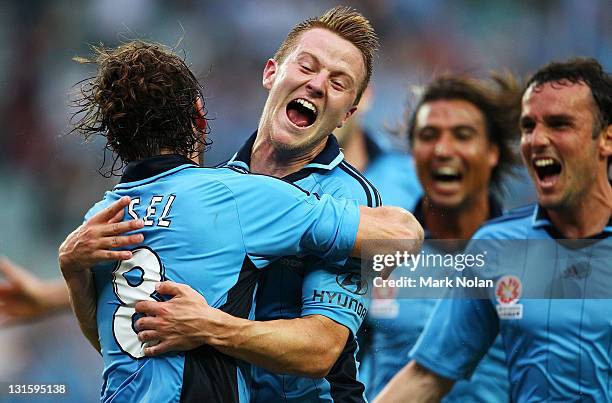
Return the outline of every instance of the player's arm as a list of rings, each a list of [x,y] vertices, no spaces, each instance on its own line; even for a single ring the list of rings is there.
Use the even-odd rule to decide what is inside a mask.
[[[70,309],[69,291],[66,282],[60,279],[44,281],[34,275],[26,269],[3,257],[0,261],[0,272],[4,277],[4,281],[0,283],[0,324],[15,324],[42,319],[54,312]],[[111,240],[111,244],[115,243],[119,246],[138,240],[138,236],[129,238],[118,236],[122,233],[140,228],[140,224],[133,222],[131,224],[118,226],[116,221],[121,220],[122,215],[118,214],[115,220],[102,221],[110,211],[120,211],[129,203],[129,199],[117,201],[108,211],[103,211],[92,217],[89,223],[82,225],[68,237],[60,249],[60,261],[70,270],[70,265],[77,267],[80,263],[87,266],[106,260],[114,260],[123,257],[106,249],[108,239],[103,239],[111,234],[116,238]],[[78,283],[74,289],[81,293],[81,287],[88,283],[85,278],[74,278],[70,276],[66,280]],[[73,247],[70,251],[65,248],[69,245]]]
[[[83,334],[93,347],[99,352],[101,351],[98,336],[96,317],[96,293],[93,276],[90,270],[84,270],[68,275],[64,275],[65,281],[68,287],[70,302],[80,328]]]
[[[206,337],[206,342],[225,354],[238,358],[273,372],[316,378],[322,378],[326,376],[340,356],[350,333],[347,328],[322,315],[312,315],[304,317],[282,320],[260,321],[252,321],[236,318],[231,319],[228,326],[231,331],[224,337]]]
[[[456,380],[469,378],[494,341],[499,331],[499,321],[494,308],[488,299],[470,299],[465,293],[471,292],[460,288],[449,289],[445,299],[441,299],[436,306],[410,354],[413,360],[398,373],[383,390],[376,402],[395,402],[412,401],[421,402],[438,401],[449,391]]]
[[[368,259],[372,259],[374,254],[394,254],[398,251],[400,252],[417,253],[420,251],[424,237],[424,231],[421,225],[412,214],[403,208],[392,206],[385,206],[373,208],[361,206],[359,208],[361,213],[358,231],[351,255],[353,257]],[[372,244],[367,248],[363,248],[365,240],[375,240],[376,244]]]
[[[240,189],[232,182],[228,187],[235,201],[237,213],[240,219],[246,251],[255,265],[261,268],[269,263],[270,258],[277,256],[306,255],[315,255],[323,258],[329,262],[343,264],[348,256],[371,258],[373,254],[403,252],[415,253],[419,251],[423,238],[423,229],[413,215],[403,209],[396,207],[385,207],[371,208],[360,206],[356,200],[344,199],[337,199],[329,195],[316,196],[275,178],[254,176],[240,182]],[[364,239],[380,240],[375,247],[364,248]]]
[[[329,344],[328,340],[319,339],[315,337],[313,341],[294,339],[292,347],[302,354],[295,357],[291,364],[305,371],[316,370],[321,377],[325,376],[332,368],[345,347],[349,338],[354,339],[365,317],[369,304],[367,293],[368,285],[366,280],[362,281],[361,274],[361,262],[353,258],[342,268],[328,266],[319,264],[306,269],[302,283],[300,320],[312,318],[318,318],[325,321],[328,325],[321,332],[340,334],[344,337],[338,337],[333,340],[334,344]],[[320,354],[327,359],[320,362],[313,362],[312,357]],[[329,349],[327,355],[320,352]]]
[[[133,254],[129,251],[118,251],[113,249],[127,245],[142,242],[143,234],[135,234],[127,236],[121,234],[142,228],[143,224],[141,220],[134,220],[123,222],[124,208],[128,206],[130,201],[129,197],[123,197],[108,207],[94,215],[70,234],[59,247],[59,266],[69,291],[70,302],[82,332],[95,349],[100,351],[96,319],[97,299],[93,275],[90,269],[96,264],[104,261],[123,260],[130,259]]]
[[[450,379],[444,378],[417,363],[413,360],[397,373],[374,400],[373,403],[402,403],[407,401],[417,403],[430,403],[439,402],[449,392],[455,382]]]
[[[8,325],[22,323],[43,318],[52,313],[64,310],[70,307],[65,283],[61,280],[54,280],[44,281],[34,275],[26,269],[12,262],[6,258],[0,258],[0,272],[4,277],[4,281],[0,283],[0,325]]]
[[[136,311],[147,315],[137,320],[136,327],[139,331],[138,337],[141,342],[161,341],[157,345],[145,348],[145,354],[150,357],[172,351],[186,351],[207,344],[226,354],[272,371],[316,378],[325,376],[338,358],[346,342],[349,333],[347,328],[322,315],[316,315],[288,320],[254,321],[238,318],[209,306],[204,298],[189,286],[166,281],[159,284],[155,291],[173,297],[166,302],[145,301],[139,302],[136,306]]]

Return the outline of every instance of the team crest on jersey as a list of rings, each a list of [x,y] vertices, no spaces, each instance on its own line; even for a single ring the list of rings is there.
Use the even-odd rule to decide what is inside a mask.
[[[495,296],[498,303],[496,307],[499,319],[509,320],[518,319],[522,319],[523,315],[523,305],[518,303],[519,300],[522,294],[522,286],[521,281],[517,276],[511,275],[507,275],[500,278],[497,282],[495,292]]]

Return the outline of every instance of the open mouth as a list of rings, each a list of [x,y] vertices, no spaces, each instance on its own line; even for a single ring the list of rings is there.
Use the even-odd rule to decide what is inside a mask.
[[[308,100],[302,98],[298,98],[289,102],[286,108],[286,113],[289,120],[295,125],[299,127],[304,128],[312,125],[315,121],[317,117],[318,112],[316,106]]]
[[[559,162],[552,158],[548,157],[546,158],[542,158],[534,159],[532,162],[533,167],[539,180],[543,182],[550,182],[558,177],[562,170],[562,166]]]
[[[462,175],[457,168],[449,167],[441,167],[433,170],[433,176],[434,180],[447,183],[457,182],[462,179]]]

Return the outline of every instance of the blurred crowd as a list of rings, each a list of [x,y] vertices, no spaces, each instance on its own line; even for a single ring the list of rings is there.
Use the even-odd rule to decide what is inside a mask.
[[[104,43],[111,46],[127,39],[141,38],[160,42],[184,51],[184,56],[203,82],[213,144],[206,156],[206,166],[225,161],[255,129],[267,92],[259,85],[262,67],[296,22],[338,4],[327,0],[289,2],[280,0],[219,2],[187,0],[170,2],[138,0],[106,0],[77,2],[24,0],[4,3],[0,15],[0,114],[4,126],[0,139],[0,178],[3,206],[0,210],[0,255],[6,255],[46,278],[57,277],[57,246],[67,233],[79,224],[86,209],[118,180],[99,175],[113,158],[107,153],[105,162],[101,157],[102,142],[85,143],[70,132],[70,116],[76,111],[69,105],[76,83],[94,74],[90,67],[73,61],[74,56],[88,56],[88,44]],[[612,66],[612,10],[607,0],[544,0],[536,2],[465,0],[369,0],[344,2],[368,16],[380,36],[382,46],[373,76],[373,102],[363,122],[371,130],[385,135],[389,128],[401,126],[411,92],[440,72],[454,72],[482,76],[491,70],[510,71],[522,77],[549,60],[580,56],[595,56],[609,72]],[[37,325],[0,328],[0,382],[38,383],[67,383],[71,401],[96,401],[100,390],[102,361],[85,342],[70,315],[59,315]],[[508,186],[507,208],[529,201],[528,185],[519,181]],[[389,139],[399,148],[405,148],[404,137]]]

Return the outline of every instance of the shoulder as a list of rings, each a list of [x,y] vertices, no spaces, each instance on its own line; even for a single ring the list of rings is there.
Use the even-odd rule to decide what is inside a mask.
[[[530,226],[531,220],[536,207],[535,203],[526,206],[520,207],[509,211],[503,215],[485,222],[474,235],[473,238],[479,239],[488,238],[517,239],[521,239],[525,237]]]
[[[359,171],[343,159],[334,169],[319,177],[319,182],[323,191],[336,197],[348,198],[356,200],[361,204],[370,207],[376,207],[382,205],[380,194],[374,185]]]
[[[87,212],[84,217],[84,221],[88,220],[94,215],[110,205],[113,202],[119,199],[119,197],[114,197],[112,192],[108,191],[104,193],[103,199],[94,204]]]
[[[279,195],[296,196],[310,195],[310,192],[295,184],[272,176],[251,173],[245,170],[231,166],[216,168],[211,170],[215,174],[211,177],[221,183],[234,193],[238,195],[249,197],[260,193],[264,193],[272,200]]]

